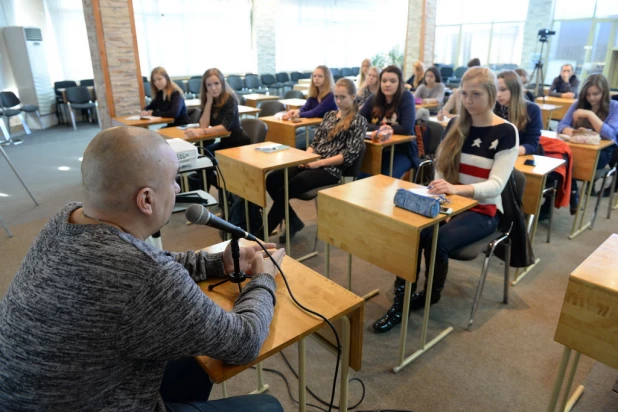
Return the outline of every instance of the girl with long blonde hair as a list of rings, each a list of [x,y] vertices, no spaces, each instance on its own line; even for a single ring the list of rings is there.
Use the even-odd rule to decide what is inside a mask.
[[[500,72],[497,77],[497,101],[494,109],[494,113],[516,126],[519,132],[519,155],[535,154],[538,149],[542,126],[542,120],[541,111],[538,105],[528,101],[524,98],[525,92],[520,76],[514,71],[508,71]]]
[[[321,65],[316,68],[313,72],[307,100],[304,106],[299,109],[289,110],[283,117],[284,120],[301,117],[302,118],[323,118],[326,113],[337,108],[334,100],[333,93],[334,80],[331,71],[327,66]]]
[[[358,89],[357,100],[359,107],[362,107],[367,100],[378,92],[380,85],[379,83],[380,71],[377,67],[373,66],[367,70],[367,75],[365,80],[362,86]]]
[[[154,97],[152,101],[141,111],[141,116],[155,116],[169,118],[173,118],[174,122],[169,126],[176,126],[188,124],[189,120],[184,99],[184,94],[178,85],[171,80],[166,70],[162,67],[157,67],[152,70],[150,80],[151,92]]]
[[[370,59],[364,59],[362,62],[360,69],[357,85],[357,91],[362,87],[364,86],[369,68],[372,67]]]
[[[345,77],[337,81],[334,89],[338,110],[327,112],[324,117],[307,152],[321,155],[319,160],[288,170],[289,182],[289,199],[294,198],[301,194],[318,187],[335,184],[340,180],[343,170],[353,164],[358,158],[362,149],[367,128],[366,120],[358,113],[358,105],[356,101],[356,89],[354,83]],[[271,232],[284,219],[285,211],[285,200],[284,171],[280,169],[271,173],[266,180],[267,190],[273,200],[273,204],[268,215],[268,228]],[[293,236],[305,226],[290,206],[289,210],[290,222],[290,236]],[[285,234],[280,237],[280,242],[286,242]],[[263,233],[263,228],[257,234]]]
[[[493,113],[497,92],[495,75],[487,68],[476,67],[468,70],[463,76],[461,90],[462,106],[460,116],[450,122],[444,139],[438,148],[435,178],[428,187],[430,194],[458,195],[472,198],[478,201],[478,205],[457,215],[441,226],[438,237],[432,291],[416,292],[416,282],[412,284],[411,310],[418,310],[424,307],[426,293],[431,293],[431,304],[439,302],[447,277],[449,252],[482,239],[495,231],[498,224],[499,212],[503,211],[501,194],[513,170],[518,151],[518,132],[514,126]],[[401,322],[405,279],[397,278],[395,285],[395,300],[388,312],[373,325],[375,331],[379,333],[388,331]],[[433,228],[426,228],[420,233],[417,275],[420,271],[422,252],[428,268],[431,255]]]

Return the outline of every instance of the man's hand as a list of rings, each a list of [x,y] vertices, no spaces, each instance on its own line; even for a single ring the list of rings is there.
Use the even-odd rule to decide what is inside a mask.
[[[278,272],[278,270],[271,260],[267,257],[265,258],[261,253],[257,253],[254,257],[252,262],[251,269],[251,274],[255,274],[264,273],[268,274],[275,278]],[[275,260],[279,266],[285,256],[285,249],[281,248],[271,254],[274,260]]]
[[[564,98],[569,98],[571,99],[575,97],[575,94],[572,92],[568,92],[566,93],[562,93],[561,97]]]
[[[260,244],[254,243],[253,245],[245,247],[241,247],[239,251],[239,256],[240,270],[248,274],[255,273],[257,272],[252,272],[253,261],[256,256],[262,257]],[[224,266],[224,270],[226,274],[234,271],[234,266],[231,249],[231,242],[227,245],[222,258]],[[277,246],[273,243],[264,243],[265,249],[273,249]]]

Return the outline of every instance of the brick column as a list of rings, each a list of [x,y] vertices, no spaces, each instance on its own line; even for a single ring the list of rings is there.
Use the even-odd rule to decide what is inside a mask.
[[[527,16],[524,26],[524,36],[521,60],[520,66],[524,68],[528,71],[528,75],[530,76],[537,60],[540,49],[540,45],[537,34],[540,29],[546,28],[551,29],[552,18],[553,14],[553,0],[529,0]],[[544,71],[547,65],[547,59],[549,48],[549,42],[544,47],[543,55]],[[529,79],[531,83],[535,79]],[[546,82],[548,76],[546,72]],[[550,36],[549,41],[553,40]]]
[[[404,78],[406,79],[412,75],[414,62],[420,60],[424,62],[427,67],[433,65],[434,53],[436,24],[437,0],[409,0],[407,34],[405,49],[404,66]]]
[[[132,0],[82,0],[89,41],[95,84],[103,128],[111,127],[111,117],[135,114],[145,105],[144,94],[135,29]]]
[[[257,73],[276,74],[276,20],[277,0],[254,0],[253,5],[253,46],[257,53]]]

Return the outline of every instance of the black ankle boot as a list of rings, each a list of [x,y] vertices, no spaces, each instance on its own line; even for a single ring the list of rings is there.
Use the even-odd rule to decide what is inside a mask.
[[[426,291],[423,291],[415,293],[411,296],[410,307],[410,311],[416,311],[424,308],[425,304],[426,295]],[[432,305],[439,302],[441,295],[441,290],[434,290],[431,295],[430,305]]]
[[[397,276],[394,287],[395,296],[393,304],[384,316],[379,319],[373,324],[373,328],[376,333],[383,333],[388,331],[398,324],[401,323],[402,317],[403,302],[405,290],[405,280]],[[412,283],[412,294],[416,288],[416,283]]]
[[[435,261],[434,276],[430,301],[431,305],[438,303],[441,297],[441,291],[443,290],[448,270],[448,262],[441,262]],[[425,308],[426,290],[420,291],[422,292],[415,293],[411,296],[410,307],[410,311],[414,311]],[[425,289],[427,286],[427,278],[425,281]]]
[[[300,219],[292,209],[290,209],[290,224],[289,229],[290,235],[290,239],[293,239],[295,235],[305,227],[304,223]],[[287,232],[283,231],[279,238],[279,243],[286,243],[286,233]],[[286,224],[287,226],[287,221]]]

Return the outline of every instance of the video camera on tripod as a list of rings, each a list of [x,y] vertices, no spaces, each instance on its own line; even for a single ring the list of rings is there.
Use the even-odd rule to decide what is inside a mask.
[[[556,33],[557,32],[547,29],[541,29],[538,31],[539,41],[542,42],[547,42],[548,38],[548,36],[555,35]]]
[[[542,61],[544,44],[548,42],[548,36],[555,35],[556,31],[551,30],[547,29],[540,29],[538,32],[538,39],[541,44],[541,49],[538,60],[535,64],[535,66],[530,79],[535,79],[535,85],[536,93],[537,97],[542,96],[544,99],[544,94],[543,90],[544,80],[543,65]]]

